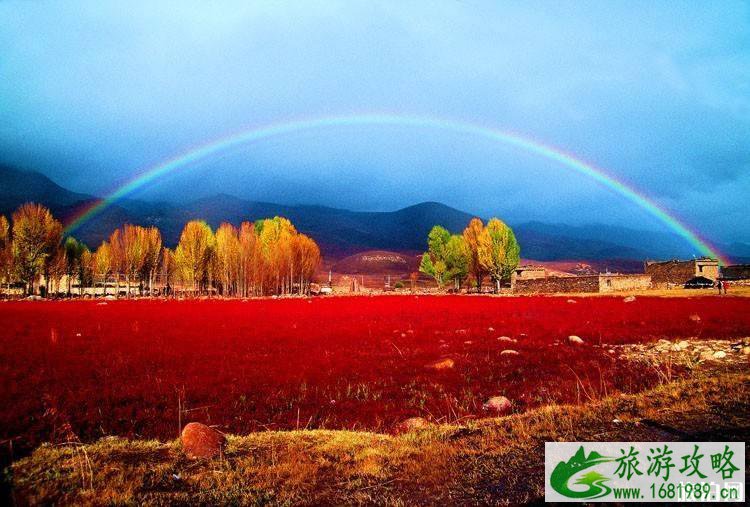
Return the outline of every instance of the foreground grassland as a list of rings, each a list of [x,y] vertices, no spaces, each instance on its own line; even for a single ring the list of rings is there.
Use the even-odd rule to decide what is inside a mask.
[[[362,432],[324,430],[256,433],[245,436],[230,436],[225,457],[211,461],[190,461],[183,455],[178,442],[136,441],[108,438],[89,445],[42,446],[29,457],[14,464],[6,476],[18,504],[58,503],[69,504],[343,504],[368,503],[403,505],[427,504],[520,503],[543,498],[543,450],[545,441],[591,440],[600,441],[747,440],[750,435],[750,373],[745,362],[698,367],[686,381],[666,382],[652,390],[635,395],[622,395],[583,405],[551,406],[504,418],[477,420],[462,426],[435,426],[396,436]]]

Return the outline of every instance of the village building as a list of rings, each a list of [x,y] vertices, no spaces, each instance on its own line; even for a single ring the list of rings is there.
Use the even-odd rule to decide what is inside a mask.
[[[673,260],[660,262],[652,261],[646,261],[644,264],[644,270],[646,274],[651,276],[651,280],[654,287],[661,288],[684,287],[687,282],[697,277],[701,277],[713,281],[719,279],[719,265],[717,260],[710,258],[705,257],[701,258],[688,260]]]
[[[545,278],[547,275],[547,271],[543,266],[529,265],[523,265],[525,266],[520,266],[515,269],[511,276],[511,281],[518,279],[532,279]]]

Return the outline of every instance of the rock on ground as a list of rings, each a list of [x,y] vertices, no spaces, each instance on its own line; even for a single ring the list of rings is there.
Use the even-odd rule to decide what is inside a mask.
[[[454,360],[449,358],[441,360],[426,365],[427,368],[435,369],[437,370],[450,369],[454,368],[455,364]]]
[[[223,452],[226,442],[224,435],[216,430],[200,423],[193,422],[186,425],[183,430],[181,435],[181,439],[183,450],[188,457],[193,459],[208,458],[212,458],[220,456]]]
[[[504,414],[510,412],[512,408],[512,405],[509,399],[504,396],[495,396],[488,399],[483,405],[484,410],[493,412],[497,414]]]
[[[400,422],[396,427],[396,433],[404,433],[428,427],[430,423],[425,419],[421,417],[413,417]]]
[[[501,351],[500,355],[519,355],[519,352],[515,350],[511,349],[508,349]]]
[[[570,344],[577,345],[582,345],[586,342],[579,337],[574,335],[572,335],[568,337],[568,341]]]

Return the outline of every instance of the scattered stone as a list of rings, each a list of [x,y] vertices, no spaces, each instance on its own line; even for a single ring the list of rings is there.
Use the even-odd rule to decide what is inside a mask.
[[[519,355],[519,352],[515,350],[511,349],[508,349],[501,351],[500,355]]]
[[[192,459],[213,458],[221,455],[226,444],[226,440],[223,434],[212,428],[200,423],[193,422],[186,425],[183,430],[181,435],[181,439],[183,450],[188,457]]]
[[[688,341],[687,340],[683,340],[679,342],[677,344],[680,348],[681,349],[687,349],[689,346],[690,345]]]
[[[726,352],[722,351],[717,351],[713,353],[713,357],[717,359],[722,359],[726,357]]]
[[[483,409],[487,411],[491,411],[497,414],[504,414],[510,412],[512,408],[512,405],[509,399],[504,396],[495,396],[487,400],[483,405]]]
[[[411,431],[422,429],[428,427],[430,423],[425,419],[421,417],[412,417],[400,422],[396,427],[396,433],[405,433]]]
[[[449,358],[441,360],[431,363],[425,367],[438,370],[450,369],[454,368],[455,364],[454,360]]]
[[[691,314],[689,317],[689,321],[690,320],[697,323],[701,321],[701,317],[699,315],[695,314]]]
[[[631,295],[624,298],[623,301],[625,303],[630,303],[635,301],[636,299],[636,297]]]
[[[488,332],[493,332],[494,330],[494,328],[493,327],[489,327],[488,330]]]
[[[577,302],[577,301],[572,299],[568,299],[567,302],[567,303],[572,304],[576,304]]]
[[[746,355],[750,355],[750,346],[746,346],[742,348],[742,354]]]
[[[469,340],[468,340],[464,342],[465,345],[469,345],[473,344],[473,341]]]
[[[714,359],[713,352],[714,351],[708,350],[701,352],[700,357],[701,361],[710,361]]]
[[[582,345],[586,342],[579,337],[575,335],[572,335],[568,337],[568,341],[570,344],[577,345]]]
[[[515,343],[518,341],[515,339],[511,338],[507,336],[501,336],[497,338],[498,341],[503,342],[511,343]]]
[[[607,351],[611,354],[614,354],[615,352],[615,350],[614,349],[610,349]]]

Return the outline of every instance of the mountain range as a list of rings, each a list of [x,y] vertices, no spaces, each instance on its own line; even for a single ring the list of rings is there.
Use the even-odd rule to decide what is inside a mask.
[[[279,215],[290,219],[298,229],[314,238],[320,245],[325,257],[336,258],[367,250],[418,252],[425,249],[427,233],[433,225],[440,224],[454,232],[460,232],[474,215],[436,202],[426,202],[389,212],[364,212],[312,205],[288,205],[245,200],[228,194],[221,194],[181,204],[123,199],[109,206],[83,224],[74,233],[77,238],[94,247],[107,238],[111,231],[125,223],[157,226],[161,231],[166,245],[175,245],[184,224],[191,219],[205,219],[213,228],[225,221],[236,224],[244,220],[252,220]],[[566,260],[634,260],[690,257],[696,253],[682,238],[673,234],[632,229],[624,227],[596,224],[580,226],[539,222],[511,223],[521,246],[523,258],[543,261]],[[64,223],[97,201],[96,197],[66,189],[40,173],[0,165],[0,213],[8,215],[22,203],[32,201],[47,205]],[[736,243],[725,248],[741,261],[747,261],[750,256],[750,244]]]

